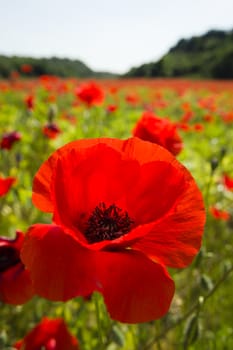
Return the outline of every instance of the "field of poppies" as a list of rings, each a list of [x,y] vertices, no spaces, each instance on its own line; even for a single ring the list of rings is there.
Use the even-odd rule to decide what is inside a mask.
[[[188,349],[229,350],[233,348],[232,298],[233,280],[232,244],[233,236],[233,82],[177,80],[109,80],[89,81],[42,76],[37,79],[23,79],[13,74],[10,80],[0,81],[0,343],[0,349],[39,350],[159,350]]]

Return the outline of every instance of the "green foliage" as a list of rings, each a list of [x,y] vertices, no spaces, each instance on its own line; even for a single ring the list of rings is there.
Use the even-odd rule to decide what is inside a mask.
[[[128,77],[185,77],[206,78],[233,79],[233,31],[224,31],[212,30],[201,36],[188,39],[182,39],[173,47],[169,51],[166,55],[162,57],[159,61],[141,65],[141,66],[132,68],[125,76]]]
[[[10,151],[0,150],[0,171],[6,176],[17,176],[18,182],[5,197],[0,198],[0,229],[1,235],[13,237],[16,229],[26,231],[31,224],[40,222],[45,223],[52,221],[50,215],[41,212],[34,207],[31,202],[32,181],[36,171],[42,163],[54,150],[68,142],[78,139],[106,136],[110,137],[127,138],[143,111],[146,103],[154,102],[155,92],[160,92],[165,107],[157,106],[154,112],[161,117],[168,116],[175,122],[180,122],[183,115],[182,103],[189,103],[193,116],[189,123],[190,132],[179,130],[184,141],[184,149],[178,158],[191,172],[203,193],[207,212],[207,219],[202,248],[191,266],[186,269],[171,271],[176,284],[176,293],[168,315],[160,320],[135,325],[121,324],[109,319],[102,297],[94,294],[99,306],[99,321],[105,350],[197,350],[201,349],[216,350],[231,350],[233,346],[232,312],[233,306],[232,290],[233,286],[232,271],[232,208],[233,192],[225,189],[222,183],[222,174],[227,171],[232,177],[233,147],[233,128],[222,120],[222,114],[232,112],[233,89],[209,91],[204,84],[201,89],[193,89],[189,86],[180,94],[179,85],[175,88],[164,88],[135,85],[120,89],[116,96],[107,93],[104,105],[90,108],[75,103],[74,85],[65,94],[57,91],[57,86],[51,86],[49,92],[37,82],[33,89],[36,101],[34,109],[30,111],[25,108],[24,99],[29,90],[27,86],[20,90],[9,84],[7,89],[0,92],[0,135],[7,131],[16,130],[22,133],[22,139]],[[64,318],[70,330],[79,339],[81,350],[100,350],[100,345],[94,299],[76,298],[65,303],[51,302],[35,296],[31,301],[19,307],[1,303],[0,324],[0,350],[9,350],[13,343],[22,337],[45,316]],[[42,132],[43,127],[51,118],[61,128],[61,134],[54,140],[47,139]],[[227,221],[217,220],[209,214],[209,208],[215,205],[230,212],[231,219]],[[135,107],[126,103],[125,96],[129,92],[137,93],[140,101]],[[200,106],[199,100],[213,98],[217,107],[213,110]],[[117,103],[118,109],[112,114],[106,112],[106,107],[112,103]],[[56,102],[48,103],[48,94],[55,94]],[[197,132],[193,127],[198,123],[203,125],[204,130]],[[203,117],[210,113],[214,120],[208,123]],[[74,117],[76,123],[71,123],[69,119],[64,118],[64,114]]]
[[[87,77],[89,78],[98,76],[99,77],[110,77],[114,76],[110,73],[104,72],[95,72],[82,62],[79,60],[73,60],[65,58],[59,58],[55,57],[49,58],[37,58],[27,57],[13,56],[11,57],[0,55],[0,78],[7,78],[11,76],[12,72],[17,71],[23,76],[36,77],[42,75],[53,75],[61,77],[78,77],[83,78]],[[26,64],[32,66],[32,71],[27,73],[22,72],[21,66]]]

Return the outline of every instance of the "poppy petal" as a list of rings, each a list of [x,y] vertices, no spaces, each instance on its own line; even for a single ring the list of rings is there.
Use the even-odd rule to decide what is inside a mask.
[[[0,277],[0,300],[6,303],[14,305],[20,305],[25,303],[32,298],[34,294],[30,277],[28,271],[24,269],[24,266],[20,263],[2,273]]]
[[[149,223],[156,220],[161,217],[172,208],[178,198],[183,191],[185,186],[183,171],[177,169],[168,162],[154,161],[141,166],[140,178],[130,193],[127,202],[129,216],[133,218],[138,225]]]
[[[85,139],[71,142],[62,147],[52,154],[48,160],[43,163],[34,177],[33,186],[33,191],[32,200],[35,206],[41,210],[47,212],[53,212],[53,203],[51,189],[52,179],[53,175],[56,170],[56,166],[57,160],[61,157],[65,157],[72,149],[80,151],[89,147],[100,144],[104,144],[116,150],[125,154],[128,159],[135,159],[141,164],[142,164],[156,160],[160,160],[167,161],[173,164],[173,162],[177,168],[179,163],[176,160],[170,153],[158,145],[147,142],[134,137],[124,141],[122,140],[109,138]]]
[[[51,186],[52,178],[53,174],[56,169],[56,163],[59,158],[65,156],[65,154],[70,152],[73,149],[81,150],[95,145],[101,143],[105,143],[114,148],[120,149],[121,145],[123,141],[116,139],[108,139],[102,138],[100,139],[87,139],[75,141],[69,143],[62,147],[52,154],[48,160],[43,163],[36,174],[34,178],[33,185],[33,191],[32,200],[35,206],[41,210],[47,212],[53,212],[53,204],[51,196]]]
[[[164,265],[177,268],[181,268],[190,264],[200,248],[205,222],[205,211],[202,196],[194,181],[188,173],[186,173],[186,180],[188,184],[187,188],[181,195],[175,207],[164,217],[153,225],[151,225],[150,232],[136,242],[132,247],[141,251],[154,260],[162,262]]]
[[[134,323],[145,322],[160,318],[165,315],[169,308],[174,292],[174,283],[163,266],[150,260],[145,256],[139,252],[128,250],[124,252],[102,252],[98,261],[98,273],[102,287],[101,293],[102,293],[109,312],[112,318],[121,322],[130,323]]]
[[[17,179],[13,177],[3,178],[0,177],[0,196],[4,196],[10,189],[13,184],[16,180]]]
[[[133,187],[139,174],[139,166],[136,160],[123,160],[121,153],[103,144],[100,144],[89,148],[82,152],[73,150],[57,162],[57,169],[54,178],[54,203],[56,203],[54,221],[58,224],[62,224],[66,227],[70,227],[74,230],[84,231],[86,222],[93,211],[99,204],[104,202],[106,206],[114,204],[118,204]]]
[[[95,275],[95,270],[93,261],[94,257],[91,252],[81,247],[74,238],[64,232],[58,225],[36,224],[30,227],[25,239],[21,254],[22,261],[29,270],[36,293],[48,299],[55,301],[64,301],[77,296],[85,296],[97,289]]]

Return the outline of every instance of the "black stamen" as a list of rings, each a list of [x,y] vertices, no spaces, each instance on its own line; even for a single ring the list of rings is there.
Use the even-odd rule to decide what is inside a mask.
[[[113,240],[129,232],[130,231],[130,227],[133,222],[130,218],[127,212],[125,212],[120,208],[113,204],[108,207],[106,207],[105,203],[100,203],[93,211],[87,222],[87,227],[85,231],[85,237],[89,243],[94,243],[99,242],[105,240]]]
[[[19,254],[18,254],[17,250],[12,247],[8,246],[2,246],[4,247],[0,247],[0,272],[4,272],[4,271],[20,262]]]

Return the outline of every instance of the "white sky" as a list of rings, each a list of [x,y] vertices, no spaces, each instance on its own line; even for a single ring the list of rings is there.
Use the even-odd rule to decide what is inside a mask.
[[[28,55],[38,57],[48,57],[52,56],[65,57],[81,60],[94,70],[102,70],[123,73],[133,66],[159,59],[167,52],[170,47],[175,45],[179,39],[202,34],[211,29],[221,29],[226,30],[233,29],[233,0],[95,0],[0,0],[0,54],[7,54]]]

